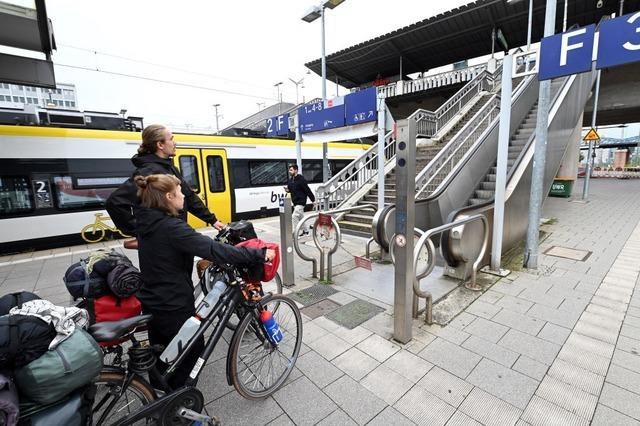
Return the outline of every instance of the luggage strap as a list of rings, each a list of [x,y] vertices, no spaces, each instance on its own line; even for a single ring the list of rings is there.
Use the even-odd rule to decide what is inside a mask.
[[[90,277],[89,273],[87,269],[87,265],[85,260],[81,259],[80,264],[84,273],[83,298],[87,298],[88,297],[90,288]]]
[[[15,355],[19,352],[19,346],[18,325],[17,321],[16,316],[10,315],[8,319],[9,320],[10,338],[8,353],[10,359],[14,359]]]

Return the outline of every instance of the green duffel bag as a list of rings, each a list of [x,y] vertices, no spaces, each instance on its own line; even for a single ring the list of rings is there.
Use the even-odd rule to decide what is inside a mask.
[[[15,371],[15,381],[21,395],[34,402],[41,404],[50,404],[63,398],[75,390],[89,383],[99,375],[103,365],[103,352],[93,338],[87,332],[77,327],[72,335],[57,346],[54,350],[50,350],[35,360]]]

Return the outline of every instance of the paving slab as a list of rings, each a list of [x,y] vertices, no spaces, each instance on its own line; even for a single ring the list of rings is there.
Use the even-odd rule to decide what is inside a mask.
[[[522,412],[521,410],[506,402],[478,388],[474,388],[459,408],[463,413],[487,426],[508,426],[516,424]]]
[[[363,425],[367,423],[383,410],[387,405],[384,401],[379,398],[349,377],[345,375],[325,388],[325,393],[343,410],[348,414],[351,419],[355,420],[358,424]]]
[[[422,351],[418,355],[430,362],[437,365],[443,369],[461,378],[465,378],[481,360],[481,356],[461,347],[447,341],[441,338],[437,338]]]

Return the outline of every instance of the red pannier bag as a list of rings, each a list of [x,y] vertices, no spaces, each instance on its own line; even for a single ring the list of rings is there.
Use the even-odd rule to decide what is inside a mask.
[[[87,307],[92,323],[96,323],[108,321],[118,321],[124,319],[133,317],[141,314],[142,308],[140,301],[135,296],[131,296],[124,298],[119,298],[113,295],[106,295],[95,299],[88,300]]]
[[[266,242],[258,238],[253,238],[236,244],[236,247],[243,247],[259,249],[271,249],[275,251],[275,255],[272,261],[261,265],[260,264],[262,271],[257,270],[248,272],[248,277],[244,278],[250,282],[260,281],[265,282],[271,281],[275,276],[278,270],[280,261],[280,250],[278,244]]]

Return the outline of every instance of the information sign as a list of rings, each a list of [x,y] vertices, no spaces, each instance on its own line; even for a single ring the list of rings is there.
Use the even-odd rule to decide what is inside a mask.
[[[345,96],[346,125],[353,125],[377,120],[377,88],[371,87]]]

